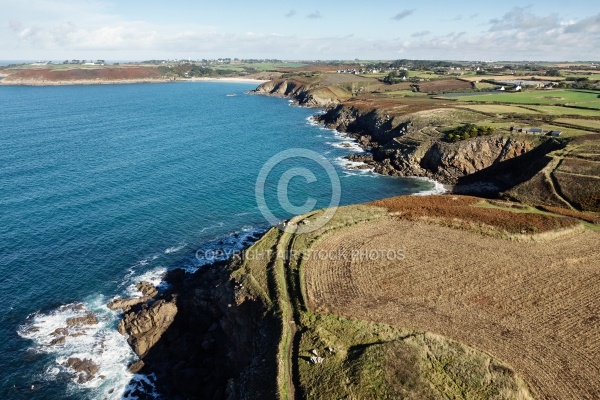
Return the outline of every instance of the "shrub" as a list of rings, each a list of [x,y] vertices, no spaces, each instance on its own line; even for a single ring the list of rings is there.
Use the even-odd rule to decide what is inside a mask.
[[[454,142],[471,138],[479,136],[489,135],[495,132],[495,128],[491,126],[478,126],[474,124],[469,123],[446,132],[446,135],[445,139],[450,142]]]

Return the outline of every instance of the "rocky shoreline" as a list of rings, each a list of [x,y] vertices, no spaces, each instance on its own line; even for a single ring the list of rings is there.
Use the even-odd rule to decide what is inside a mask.
[[[155,376],[157,392],[172,399],[276,398],[277,353],[273,346],[281,333],[280,315],[276,315],[232,278],[231,273],[241,267],[240,260],[233,260],[206,265],[191,275],[179,269],[168,272],[164,279],[169,288],[160,291],[147,282],[137,283],[141,297],[125,299],[117,298],[108,303],[109,308],[123,310],[123,317],[118,326],[119,333],[128,336],[128,342],[140,360],[129,366],[131,372]],[[526,139],[496,135],[458,143],[446,143],[433,139],[416,138],[423,130],[418,121],[391,118],[377,109],[364,110],[345,104],[326,104],[326,112],[315,117],[316,122],[354,138],[367,153],[348,155],[348,160],[362,163],[380,174],[398,176],[417,176],[452,185],[452,191],[496,195],[503,189],[528,176],[527,168],[515,168],[514,162],[524,158],[527,163],[542,157],[559,146],[550,142],[540,145]],[[259,86],[255,93],[289,97],[303,105],[324,106],[304,87],[291,83],[268,82]],[[146,391],[125,394],[147,398]],[[73,364],[85,366],[85,360],[73,360]]]
[[[230,272],[236,268],[235,260],[207,265],[192,274],[180,269],[169,271],[164,279],[169,288],[159,292],[153,285],[141,281],[137,286],[142,293],[142,297],[127,299],[115,298],[108,304],[109,308],[123,310],[123,317],[118,326],[119,333],[128,336],[128,342],[140,359],[129,366],[130,372],[155,376],[156,391],[168,399],[268,398],[269,387],[274,381],[274,372],[266,360],[273,361],[269,344],[277,341],[276,317],[265,314],[265,309],[261,303],[251,297],[231,279]],[[143,387],[125,395],[149,398]]]
[[[355,103],[351,101],[341,102],[316,96],[312,87],[293,80],[279,79],[262,84],[253,92],[257,94],[291,98],[301,106],[325,108],[325,112],[314,117],[315,122],[354,138],[366,154],[352,154],[346,157],[351,162],[362,163],[355,168],[368,168],[382,175],[425,178],[439,183],[453,193],[470,194],[488,197],[499,197],[505,191],[531,178],[546,165],[543,160],[548,153],[565,145],[552,139],[541,144],[531,137],[499,134],[478,137],[471,140],[452,143],[441,140],[442,135],[427,119],[435,119],[437,110],[410,113],[406,115],[391,115],[381,107]]]

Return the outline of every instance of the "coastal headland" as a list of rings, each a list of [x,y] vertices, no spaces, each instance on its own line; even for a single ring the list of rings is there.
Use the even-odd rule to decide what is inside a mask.
[[[292,218],[285,232],[273,227],[242,252],[223,262],[216,262],[191,274],[175,269],[164,276],[169,288],[160,290],[140,282],[141,298],[115,299],[108,306],[124,312],[119,327],[140,359],[129,369],[156,376],[156,390],[170,398],[237,398],[241,399],[352,398],[592,399],[600,397],[600,302],[596,293],[600,269],[600,122],[596,88],[559,87],[502,94],[492,93],[494,83],[507,77],[456,77],[410,70],[412,81],[385,74],[357,71],[355,66],[322,67],[311,65],[254,75],[251,79],[270,79],[258,86],[254,93],[288,98],[300,105],[325,109],[314,120],[339,131],[367,151],[347,158],[356,166],[386,175],[424,177],[446,184],[451,189],[447,195],[395,197],[366,204],[341,207],[327,225],[306,234],[295,231],[316,221],[323,209]],[[26,77],[3,71],[5,85]],[[164,74],[143,78],[167,81]]]
[[[163,393],[191,398],[362,398],[489,398],[512,399],[549,398],[594,398],[599,392],[597,367],[598,305],[594,282],[598,276],[600,231],[596,214],[594,222],[547,212],[518,203],[455,195],[397,197],[363,205],[341,207],[327,225],[311,233],[294,234],[292,229],[312,223],[322,211],[296,217],[289,222],[290,232],[273,228],[236,258],[206,267],[191,275],[175,269],[166,276],[170,289],[131,308],[127,307],[121,328],[143,362],[132,367],[157,376],[157,386]]]
[[[180,73],[167,67],[135,63],[137,64],[99,65],[86,66],[80,65],[25,65],[11,66],[0,68],[0,84],[14,86],[54,86],[77,85],[112,84],[157,83],[165,83],[179,81],[209,81],[262,83],[271,78],[272,74],[256,72],[242,76],[238,74],[228,75],[206,75],[198,76]]]
[[[368,168],[380,174],[428,177],[451,187],[449,195],[399,197],[339,209],[328,225],[308,234],[294,234],[294,227],[312,224],[322,210],[292,218],[285,233],[274,227],[249,248],[226,263],[215,264],[190,275],[174,270],[166,278],[172,289],[126,311],[122,329],[134,347],[149,335],[136,329],[136,322],[158,312],[157,304],[171,301],[177,311],[168,327],[151,327],[148,351],[138,351],[144,372],[155,373],[161,391],[186,397],[269,398],[426,398],[531,399],[592,398],[600,396],[600,371],[593,361],[600,357],[598,316],[600,311],[594,285],[600,272],[600,248],[599,115],[592,110],[561,105],[559,118],[545,113],[559,111],[539,105],[496,106],[482,103],[465,103],[431,94],[388,94],[386,85],[373,78],[311,71],[264,82],[255,93],[287,97],[300,105],[325,108],[315,121],[344,133],[368,152],[348,157],[359,168]],[[472,84],[453,78],[431,83],[434,90],[472,90]],[[562,136],[533,135],[522,127],[541,126],[543,131],[562,130]],[[475,126],[473,137],[452,136],[464,125]],[[494,127],[481,134],[476,127]]]

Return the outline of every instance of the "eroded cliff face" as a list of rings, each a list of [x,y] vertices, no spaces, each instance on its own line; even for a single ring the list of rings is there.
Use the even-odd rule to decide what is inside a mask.
[[[230,278],[230,264],[216,263],[204,267],[192,275],[181,270],[170,271],[166,278],[170,286],[168,290],[145,297],[146,302],[131,305],[126,301],[111,302],[112,308],[122,308],[125,312],[122,320],[119,324],[119,331],[128,336],[128,341],[140,359],[130,367],[130,371],[155,375],[158,392],[166,398],[206,399],[237,398],[275,398],[275,355],[272,344],[277,342],[276,320],[266,315],[263,305],[250,296]],[[140,391],[131,394],[145,399],[144,393]]]
[[[405,175],[416,172],[445,183],[456,184],[459,178],[472,174],[504,161],[524,154],[536,147],[533,142],[519,138],[504,137],[499,134],[487,137],[480,137],[470,140],[454,143],[435,142],[429,146],[421,157],[415,156],[412,162],[406,164],[404,155],[400,152],[392,153],[390,157],[399,170]]]
[[[362,110],[352,106],[340,105],[329,110],[317,119],[327,126],[349,134],[357,139],[371,153],[349,156],[351,160],[365,162],[374,168],[375,172],[387,175],[427,177],[446,184],[456,185],[459,179],[524,154],[535,148],[537,144],[529,138],[498,135],[485,136],[449,144],[441,140],[442,134],[426,124],[418,117],[412,120],[410,115],[403,118],[392,117],[379,110]]]
[[[285,97],[290,98],[298,102],[299,105],[310,107],[328,107],[337,104],[337,100],[332,96],[325,96],[316,87],[291,79],[276,79],[264,83],[258,86],[254,92],[258,94],[269,95],[280,97]]]

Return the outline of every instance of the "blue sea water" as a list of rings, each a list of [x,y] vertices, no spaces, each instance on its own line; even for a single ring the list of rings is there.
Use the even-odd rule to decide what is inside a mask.
[[[350,204],[396,195],[432,190],[433,184],[420,180],[385,177],[348,169],[341,157],[359,149],[349,139],[311,123],[309,119],[317,110],[290,106],[288,100],[247,94],[256,84],[202,82],[192,83],[42,87],[0,87],[0,305],[0,398],[32,399],[95,398],[124,398],[127,385],[152,378],[127,373],[127,365],[134,357],[125,340],[115,329],[119,314],[107,309],[105,303],[115,296],[135,293],[134,283],[142,279],[160,282],[160,275],[168,268],[184,267],[193,270],[203,263],[194,256],[198,250],[219,246],[242,247],[254,233],[266,229],[269,224],[256,205],[255,180],[266,161],[279,152],[291,148],[309,149],[323,155],[334,167],[341,183],[341,204]],[[276,194],[277,174],[295,166],[314,171],[315,182],[298,177],[290,180],[288,197],[295,206],[315,197],[318,207],[328,206],[332,192],[330,180],[319,164],[304,158],[282,161],[268,177],[266,195],[268,206],[281,219],[292,215],[281,208]],[[69,357],[90,358],[100,367],[94,379],[82,383],[65,364]],[[65,328],[68,318],[81,316],[90,311],[99,318],[99,324],[75,327],[64,343],[53,343],[57,329]]]

